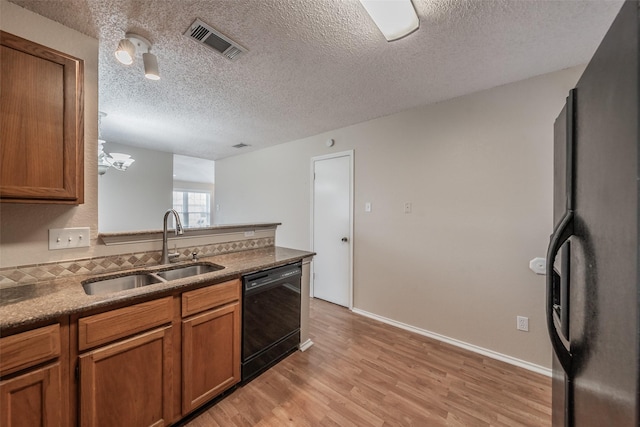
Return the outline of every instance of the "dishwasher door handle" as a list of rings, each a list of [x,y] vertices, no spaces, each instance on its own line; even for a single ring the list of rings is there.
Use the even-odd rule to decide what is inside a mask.
[[[250,294],[254,292],[262,291],[268,289],[272,287],[279,286],[292,278],[299,278],[302,274],[301,270],[294,274],[288,275],[285,277],[277,277],[271,280],[267,280],[260,282],[254,282],[250,281],[245,284],[245,294]]]

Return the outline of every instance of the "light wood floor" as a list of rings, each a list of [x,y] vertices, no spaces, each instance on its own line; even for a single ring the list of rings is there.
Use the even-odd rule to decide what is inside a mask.
[[[245,386],[240,388],[187,424],[188,427],[275,426],[526,426],[538,427],[551,425],[551,382],[549,378],[354,314],[343,308],[320,300],[311,300],[311,336],[315,345],[305,352],[296,352]]]

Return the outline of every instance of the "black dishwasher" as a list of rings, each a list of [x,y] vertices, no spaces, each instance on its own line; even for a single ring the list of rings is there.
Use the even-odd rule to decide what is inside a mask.
[[[243,277],[242,346],[242,382],[246,382],[252,379],[298,348],[300,340],[301,280],[302,273],[301,262],[296,263],[261,271]]]

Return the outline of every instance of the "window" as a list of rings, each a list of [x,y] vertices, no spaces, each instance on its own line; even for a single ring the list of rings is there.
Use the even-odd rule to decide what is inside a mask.
[[[211,225],[210,202],[210,192],[189,190],[173,190],[173,207],[179,214],[183,227],[188,228],[208,227]]]

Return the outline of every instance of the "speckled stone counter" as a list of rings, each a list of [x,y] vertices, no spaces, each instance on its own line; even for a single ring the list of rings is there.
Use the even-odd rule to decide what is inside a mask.
[[[45,282],[0,289],[0,329],[7,329],[19,327],[67,315],[130,301],[134,304],[136,300],[177,290],[185,289],[208,283],[224,281],[247,273],[293,262],[314,255],[310,252],[278,247],[269,247],[200,258],[197,262],[210,262],[226,267],[217,271],[172,281],[101,295],[86,295],[80,282],[93,277],[113,276],[114,273],[97,276],[81,275],[57,279]],[[147,271],[152,272],[166,268],[166,266],[148,267],[125,270],[114,274],[136,271]],[[189,265],[190,261],[171,265]]]

